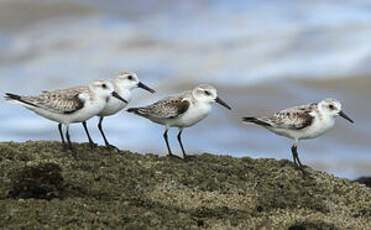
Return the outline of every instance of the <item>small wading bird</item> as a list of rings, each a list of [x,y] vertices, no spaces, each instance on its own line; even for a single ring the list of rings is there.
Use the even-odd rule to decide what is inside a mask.
[[[62,124],[64,124],[66,128],[66,136],[69,148],[72,152],[74,157],[77,159],[76,151],[73,149],[69,133],[69,125],[72,123],[76,123],[83,122],[100,113],[109,98],[114,97],[126,103],[126,100],[120,97],[114,90],[113,86],[109,81],[101,80],[96,80],[88,86],[82,86],[65,89],[60,89],[53,91],[43,91],[43,93],[37,96],[21,96],[9,93],[6,94],[5,99],[10,102],[22,105],[24,107],[50,120],[58,122],[58,127],[62,142],[66,150],[66,146],[62,130]]]
[[[192,126],[206,117],[211,111],[211,106],[216,102],[231,110],[231,107],[229,106],[218,97],[216,89],[212,86],[204,84],[198,86],[191,91],[186,91],[181,94],[167,97],[151,105],[143,107],[134,108],[130,108],[126,111],[131,112],[146,118],[154,122],[165,126],[166,128],[163,136],[167,146],[169,156],[178,157],[172,153],[168,140],[168,129],[171,127],[178,127],[179,131],[178,136],[178,141],[182,150],[183,158],[187,158],[187,155],[182,144],[181,135],[184,128]]]
[[[298,106],[286,109],[279,112],[270,117],[243,117],[242,120],[246,123],[253,123],[263,127],[276,134],[287,137],[294,140],[294,143],[291,148],[293,160],[297,168],[298,168],[305,174],[303,166],[298,156],[297,147],[299,140],[304,139],[309,139],[317,137],[329,131],[334,125],[336,116],[340,115],[353,124],[353,122],[342,110],[342,105],[337,99],[325,99],[318,103]]]
[[[136,88],[141,88],[155,94],[155,91],[139,81],[138,77],[135,73],[127,72],[120,72],[115,78],[111,80],[115,91],[120,97],[125,99],[127,101],[123,103],[123,101],[113,97],[109,98],[103,110],[98,114],[99,118],[98,128],[104,140],[106,147],[113,148],[118,150],[118,148],[110,144],[107,139],[104,133],[102,128],[102,124],[104,117],[108,116],[113,115],[125,108],[132,98],[132,90]],[[95,146],[94,142],[90,136],[87,128],[86,121],[82,122],[82,123],[89,140],[90,146]]]

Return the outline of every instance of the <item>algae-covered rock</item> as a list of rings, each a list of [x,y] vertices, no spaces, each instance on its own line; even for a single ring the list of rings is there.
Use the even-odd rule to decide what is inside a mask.
[[[205,154],[182,160],[148,154],[144,155],[124,151],[118,153],[102,147],[91,150],[89,144],[74,144],[81,159],[77,162],[69,152],[63,152],[61,144],[57,142],[28,142],[24,143],[0,143],[0,224],[1,228],[64,229],[371,229],[371,191],[366,186],[306,168],[311,177],[303,177],[300,171],[295,170],[294,164],[287,160],[237,158]],[[23,181],[18,178],[27,178],[26,183],[30,182],[46,190],[46,194],[58,194],[58,196],[44,196],[25,199],[21,196],[10,196]],[[55,182],[50,178],[58,178]]]
[[[19,169],[12,173],[10,177],[12,189],[9,194],[12,198],[28,198],[49,199],[53,198],[58,197],[59,191],[63,190],[63,178],[61,174],[61,169],[58,164],[52,163],[39,163],[39,164],[30,166],[28,165]]]
[[[357,179],[352,182],[357,182],[361,184],[365,184],[366,186],[371,188],[371,177],[361,177]]]

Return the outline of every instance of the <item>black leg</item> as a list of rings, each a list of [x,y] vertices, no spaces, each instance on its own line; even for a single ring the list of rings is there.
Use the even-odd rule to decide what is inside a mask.
[[[183,155],[184,160],[187,156],[186,152],[185,151],[182,143],[181,136],[183,129],[180,129],[180,130],[177,137],[178,139],[178,141],[181,147],[183,154]]]
[[[59,123],[58,126],[58,128],[60,135],[63,147],[64,151],[66,149],[66,145],[63,134],[62,127],[62,123]]]
[[[63,151],[67,151],[69,147],[68,146],[65,141],[63,133],[62,124],[63,123],[59,123],[58,126],[59,131],[60,135],[62,141]]]
[[[163,135],[164,138],[167,146],[168,151],[168,155],[171,156],[173,155],[169,144],[168,141],[168,137],[167,132],[168,134],[168,129],[166,129]]]
[[[99,129],[102,136],[104,140],[106,146],[110,144],[109,143],[105,136],[105,135],[102,128],[102,124],[104,117],[100,117],[98,125],[98,129]]]
[[[304,168],[300,161],[299,156],[298,158],[297,146],[295,145],[293,145],[291,149],[292,151],[294,162],[297,168],[301,170],[304,175],[306,175],[306,171],[305,173]]]
[[[82,122],[83,126],[88,138],[90,146],[92,149],[96,147],[96,145],[93,141],[90,135],[88,130],[86,121]]]
[[[168,155],[171,157],[172,157],[181,158],[177,156],[172,154],[172,152],[168,141],[168,137],[167,132],[168,134],[168,128],[166,128],[166,130],[163,135],[164,139],[165,139],[168,151]]]
[[[296,167],[300,167],[299,166],[296,159],[295,151],[298,151],[296,150],[297,148],[297,147],[293,145],[291,148],[292,153],[293,161]]]
[[[78,160],[76,151],[74,149],[71,142],[69,132],[69,125],[66,125],[66,136],[68,143],[69,148],[72,152],[73,156],[76,160]]]
[[[300,168],[304,169],[304,167],[300,160],[298,156],[298,155],[297,153],[296,158]]]
[[[62,123],[59,123],[58,126],[58,128],[60,135],[62,143],[65,144],[65,142],[62,129]]]
[[[114,150],[121,151],[118,148],[110,144],[109,143],[103,131],[102,124],[104,117],[100,117],[98,125],[98,128],[104,140],[105,144],[106,147],[116,149]]]

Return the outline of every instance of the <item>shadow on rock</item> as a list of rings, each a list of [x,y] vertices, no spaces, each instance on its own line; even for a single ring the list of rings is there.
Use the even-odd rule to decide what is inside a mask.
[[[60,194],[63,188],[63,182],[64,180],[62,174],[61,175],[62,170],[58,164],[52,163],[43,163],[33,166],[26,166],[19,169],[10,177],[12,189],[9,193],[10,197],[17,199],[23,198],[24,199],[34,198],[39,199],[45,199],[49,200],[55,198],[60,198]]]
[[[371,188],[371,177],[361,177],[357,179],[352,182],[359,182],[357,183],[363,184],[370,188]]]

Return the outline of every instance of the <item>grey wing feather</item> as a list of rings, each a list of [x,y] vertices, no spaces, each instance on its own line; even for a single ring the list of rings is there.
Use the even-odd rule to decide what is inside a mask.
[[[135,110],[136,113],[143,116],[158,118],[163,119],[168,119],[175,118],[182,114],[186,112],[190,105],[190,101],[185,100],[184,101],[182,96],[174,96],[172,97],[168,97],[153,104],[148,106],[137,108]]]
[[[72,90],[67,92],[61,93],[61,90],[58,90],[49,92],[44,92],[38,96],[30,96],[22,97],[23,100],[30,102],[34,104],[38,107],[58,113],[72,113],[82,108],[84,103],[79,97],[80,91]]]
[[[272,116],[273,117],[262,119],[272,125],[273,127],[289,129],[299,130],[311,125],[313,121],[314,117],[310,114],[313,110],[313,107],[317,105],[315,104],[309,104],[311,105],[306,105],[298,106],[286,109],[276,113]]]

